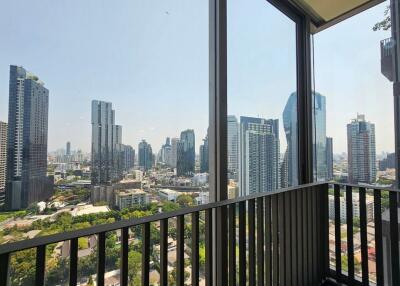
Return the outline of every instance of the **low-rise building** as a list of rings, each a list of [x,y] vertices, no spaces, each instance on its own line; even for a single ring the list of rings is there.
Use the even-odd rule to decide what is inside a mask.
[[[175,202],[178,196],[182,194],[183,193],[174,190],[168,189],[160,189],[159,191],[159,195],[162,200],[166,200]]]
[[[374,218],[374,201],[373,196],[367,195],[366,196],[366,203],[367,221],[369,222],[373,220]],[[360,212],[359,195],[357,192],[354,192],[352,198],[353,214],[353,218],[357,218],[357,220],[360,216]],[[346,222],[346,218],[347,214],[346,209],[346,197],[344,197],[346,196],[340,197],[340,218],[341,222]],[[329,195],[329,218],[332,220],[336,219],[335,218],[335,212],[334,197],[333,195]]]
[[[138,205],[143,205],[149,203],[149,196],[146,192],[141,189],[129,189],[127,190],[116,190],[114,196],[114,203],[116,207],[120,209],[129,208]]]

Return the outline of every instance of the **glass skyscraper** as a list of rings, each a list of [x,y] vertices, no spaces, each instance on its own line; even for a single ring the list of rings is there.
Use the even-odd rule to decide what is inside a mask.
[[[206,135],[206,136],[203,140],[203,144],[201,145],[199,149],[200,163],[200,172],[203,173],[209,172],[209,150],[208,139],[208,135]]]
[[[44,83],[35,75],[18,66],[10,66],[9,99],[8,134],[7,153],[7,167],[6,200],[8,209],[19,209],[28,207],[30,204],[47,199],[52,194],[52,185],[46,176],[47,170],[48,113],[49,101],[49,90],[44,87]]]
[[[236,116],[230,115],[229,114],[227,118],[228,130],[228,146],[227,150],[228,154],[228,178],[238,180],[239,162],[239,125]]]
[[[151,145],[149,144],[144,140],[143,140],[139,143],[138,150],[138,163],[139,167],[142,171],[146,171],[152,168],[153,164],[153,154]]]
[[[195,168],[195,135],[194,130],[190,129],[181,132],[180,139],[177,145],[177,176],[189,176],[194,174]]]
[[[327,156],[326,145],[327,140],[326,137],[326,97],[317,92],[313,93],[313,110],[314,114],[313,118],[314,122],[313,127],[313,150],[314,154],[313,159],[314,173],[314,177],[316,181],[325,181],[327,178],[327,161],[326,154]]]

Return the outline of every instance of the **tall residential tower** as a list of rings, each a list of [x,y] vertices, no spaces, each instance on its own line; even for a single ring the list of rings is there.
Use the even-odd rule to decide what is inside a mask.
[[[48,115],[49,99],[49,90],[44,87],[44,83],[35,75],[18,66],[10,66],[9,99],[8,133],[7,154],[6,200],[8,209],[19,209],[28,207],[32,203],[45,200],[52,194],[52,185],[46,176],[47,168]]]

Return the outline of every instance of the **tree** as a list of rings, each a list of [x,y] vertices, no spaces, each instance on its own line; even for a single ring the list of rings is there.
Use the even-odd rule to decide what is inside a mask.
[[[373,26],[373,31],[376,31],[381,30],[386,31],[390,29],[391,29],[391,16],[390,14],[391,10],[389,5],[388,5],[385,10],[384,13],[384,19],[381,21],[377,23]]]
[[[193,205],[194,204],[194,200],[193,200],[192,196],[184,194],[183,195],[179,195],[176,200],[180,207],[188,207]]]

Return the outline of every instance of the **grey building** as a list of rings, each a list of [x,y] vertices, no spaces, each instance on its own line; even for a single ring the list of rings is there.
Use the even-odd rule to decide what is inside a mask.
[[[209,150],[208,139],[208,135],[206,135],[206,136],[203,140],[203,144],[201,145],[199,149],[200,159],[200,172],[203,173],[208,173],[209,171]]]
[[[365,116],[359,114],[356,119],[353,119],[347,126],[348,163],[348,167],[349,181],[352,183],[374,183],[376,180],[376,158],[375,135],[375,124],[365,121]]]
[[[91,180],[93,185],[110,183],[113,179],[114,174],[113,167],[114,162],[113,159],[113,149],[115,141],[113,139],[113,135],[115,132],[115,113],[112,107],[112,103],[103,101],[93,100],[92,102],[91,121],[92,127],[91,166]]]
[[[7,123],[3,122],[0,121],[0,207],[4,205],[5,199],[6,174],[7,154]]]
[[[66,144],[66,155],[69,156],[71,155],[71,144],[72,143],[68,142]]]
[[[142,171],[146,171],[152,168],[153,164],[153,154],[151,145],[149,144],[144,140],[143,140],[139,143],[138,150],[138,163],[139,167]]]
[[[313,147],[314,157],[313,155],[314,178],[318,181],[325,181],[327,178],[327,160],[326,155],[327,151],[326,144],[327,141],[326,136],[326,97],[317,92],[314,92],[313,97],[313,110],[314,114],[313,119],[313,142]]]
[[[326,140],[326,155],[327,173],[327,180],[333,180],[334,176],[333,175],[333,140],[331,137],[327,137]]]
[[[279,124],[278,120],[246,117],[241,116],[240,119],[240,180],[240,195],[242,196],[254,193],[272,191],[278,189],[280,180],[279,175]]]
[[[297,93],[293,92],[289,97],[283,112],[283,125],[286,136],[287,145],[287,149],[285,153],[284,162],[283,161],[284,166],[283,170],[287,173],[286,174],[282,174],[283,180],[282,184],[287,187],[288,186],[294,186],[298,185],[298,139],[297,116]]]
[[[179,138],[172,138],[171,141],[171,167],[176,168],[177,166],[177,157]]]
[[[20,209],[28,207],[32,203],[45,200],[51,196],[52,192],[52,184],[46,176],[47,168],[48,115],[49,99],[49,90],[44,87],[44,83],[35,75],[18,66],[10,66],[8,132],[7,155],[6,198],[7,207],[10,209]]]
[[[128,145],[124,145],[123,154],[123,170],[127,172],[133,168],[135,163],[135,151],[132,146]]]
[[[236,116],[228,115],[227,121],[228,127],[228,146],[227,150],[228,154],[228,178],[233,179],[237,181],[239,173],[239,125]]]
[[[378,162],[379,168],[380,171],[384,171],[387,169],[394,169],[396,168],[395,163],[396,165],[396,158],[395,153],[389,153],[386,158],[383,159]]]
[[[162,145],[160,155],[160,162],[170,167],[174,166],[173,165],[172,158],[172,150],[171,141],[169,137],[167,137],[166,140],[165,144]]]
[[[195,170],[195,135],[194,130],[190,129],[181,132],[180,140],[177,145],[177,176],[189,176],[193,174]]]

